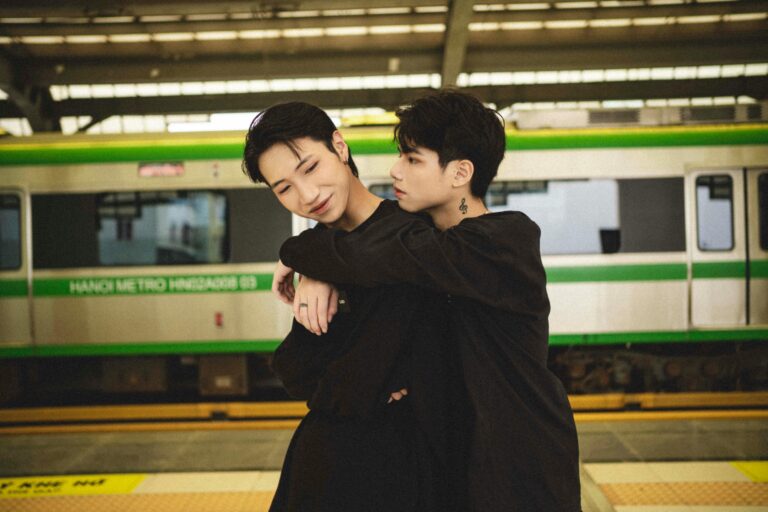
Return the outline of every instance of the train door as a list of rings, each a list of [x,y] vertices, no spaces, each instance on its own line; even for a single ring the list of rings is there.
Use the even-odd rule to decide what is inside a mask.
[[[700,169],[691,171],[687,177],[689,188],[689,251],[691,262],[691,324],[695,327],[715,327],[742,326],[747,324],[747,302],[748,292],[746,267],[747,255],[746,241],[747,235],[745,228],[744,173],[742,169]]]
[[[747,187],[747,203],[748,255],[749,266],[748,279],[749,306],[748,324],[753,325],[768,325],[768,169],[749,169],[745,172]]]
[[[30,327],[30,305],[29,288],[31,268],[28,261],[27,241],[28,231],[26,227],[28,220],[26,207],[28,198],[18,190],[0,189],[0,346],[16,346],[29,344],[32,339]]]

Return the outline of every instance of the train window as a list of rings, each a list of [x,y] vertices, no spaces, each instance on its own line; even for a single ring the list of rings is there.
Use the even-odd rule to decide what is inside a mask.
[[[105,266],[220,263],[226,260],[226,197],[224,192],[196,191],[159,191],[155,192],[127,192],[92,194],[37,195],[32,198],[34,262],[35,268],[63,268]]]
[[[273,192],[266,188],[251,187],[242,189],[235,189],[227,191],[229,210],[228,224],[230,236],[230,261],[234,263],[257,262],[275,262],[279,257],[279,249],[283,242],[292,235],[292,220],[290,212],[280,205]]]
[[[696,185],[698,248],[703,251],[725,251],[733,249],[734,245],[733,234],[733,187],[732,178],[727,175],[708,175],[697,177]]]
[[[658,179],[629,179],[569,180],[502,182],[491,183],[485,202],[492,211],[519,210],[531,217],[541,228],[541,254],[582,254],[644,252],[672,252],[685,250],[684,200],[683,178],[662,178]]]
[[[760,233],[760,247],[764,250],[768,250],[768,173],[763,173],[758,178],[759,227]]]
[[[491,186],[486,197],[486,204],[491,211],[519,210],[525,213],[541,227],[541,254],[592,254],[618,251],[619,209],[619,188],[617,180],[607,179],[590,180],[571,180],[516,182],[495,182]]]
[[[18,196],[7,194],[0,194],[0,270],[13,270],[21,267],[21,246],[20,201]]]
[[[368,189],[374,194],[382,198],[382,199],[395,200],[397,199],[394,193],[393,183],[376,183],[368,186]]]

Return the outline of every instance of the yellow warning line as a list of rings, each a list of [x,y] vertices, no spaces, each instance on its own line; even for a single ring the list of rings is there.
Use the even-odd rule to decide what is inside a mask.
[[[768,410],[685,410],[681,411],[635,411],[574,413],[576,423],[605,422],[644,421],[674,421],[697,420],[730,420],[734,419],[753,420],[768,419]]]
[[[191,424],[199,425],[204,421],[222,417],[241,420],[294,420],[302,418],[308,411],[304,402],[288,402],[250,402],[89,406],[26,408],[0,410],[0,425],[38,424],[58,424],[70,422],[159,422],[168,421],[183,422],[193,420]],[[573,395],[568,398],[581,421],[619,421],[632,420],[633,414],[639,419],[687,418],[686,412],[690,412],[698,418],[712,418],[729,417],[739,413],[741,418],[754,413],[758,416],[768,409],[768,392],[722,392],[718,393],[679,393],[657,394],[651,393],[627,394]],[[706,411],[697,409],[718,407],[739,408],[757,408],[751,411],[715,410]],[[638,411],[621,411],[628,407],[635,407]],[[652,409],[677,409],[673,411],[652,411]],[[617,415],[618,420],[609,419]]]
[[[93,424],[45,425],[0,427],[0,435],[72,433],[123,432],[172,431],[244,430],[292,430],[298,426],[300,419],[285,419],[281,420],[206,421],[179,421],[128,423],[97,423]],[[705,410],[691,410],[687,411],[634,411],[574,413],[576,423],[613,422],[707,420],[768,420],[768,410],[723,410],[719,411]]]
[[[301,420],[295,420],[266,420],[238,421],[234,422],[226,421],[169,422],[137,423],[107,423],[83,425],[48,425],[5,427],[0,428],[0,435],[27,434],[87,433],[114,432],[180,431],[225,430],[294,430]]]

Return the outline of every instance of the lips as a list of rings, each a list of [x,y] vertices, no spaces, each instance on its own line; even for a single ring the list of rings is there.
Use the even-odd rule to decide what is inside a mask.
[[[394,188],[394,192],[396,197],[399,198],[405,195],[406,193],[395,186]]]
[[[324,213],[329,209],[330,205],[330,201],[331,197],[330,196],[315,207],[310,210],[310,213],[316,215],[320,215]]]

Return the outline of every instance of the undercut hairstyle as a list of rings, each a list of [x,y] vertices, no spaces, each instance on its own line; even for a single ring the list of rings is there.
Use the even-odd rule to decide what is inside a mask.
[[[404,153],[412,152],[416,145],[435,151],[443,170],[450,161],[466,159],[473,163],[474,171],[470,184],[471,194],[483,199],[491,182],[498,172],[498,167],[504,156],[506,141],[503,117],[493,109],[484,106],[477,98],[468,94],[451,90],[444,90],[420,98],[396,111],[399,122],[395,128],[394,137],[400,151]]]
[[[307,137],[315,141],[323,143],[332,153],[337,154],[333,144],[333,134],[337,128],[326,112],[316,106],[302,102],[290,102],[273,105],[257,115],[252,121],[245,139],[242,167],[244,173],[254,182],[266,182],[259,167],[259,157],[275,144],[284,144],[298,156],[297,139]],[[354,176],[358,176],[358,170],[349,151],[348,163]]]

